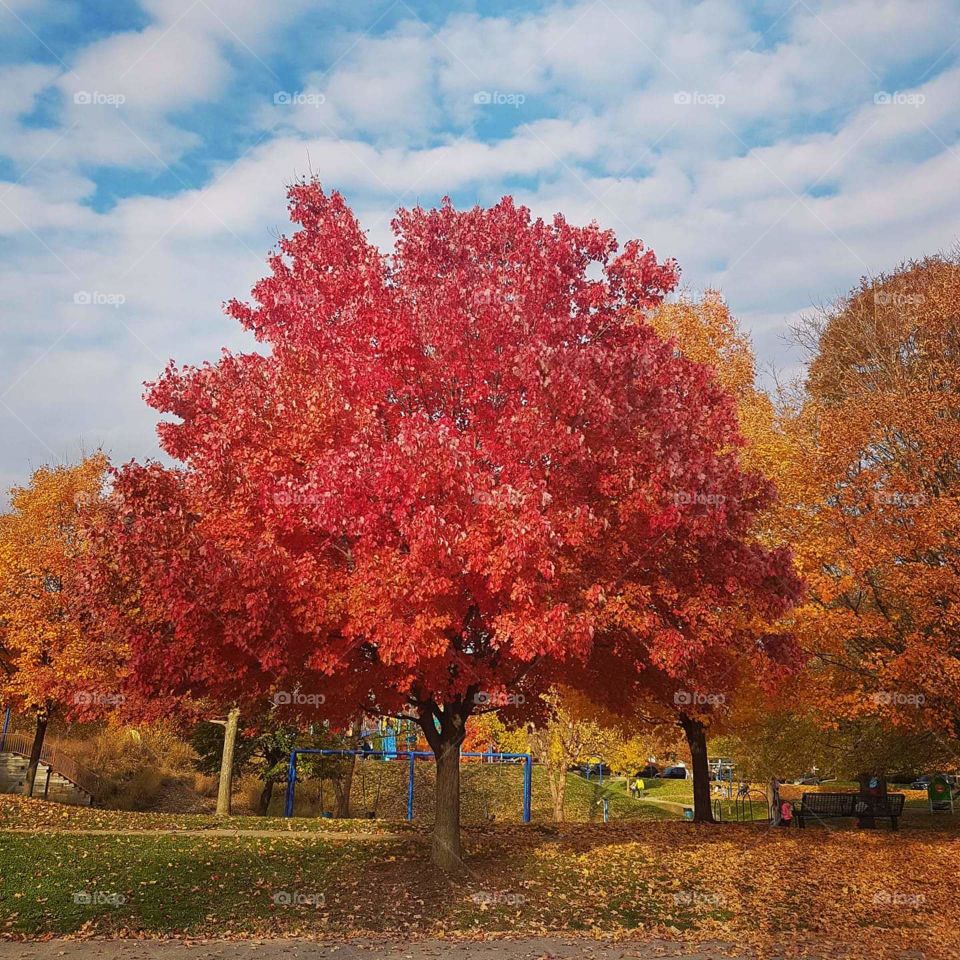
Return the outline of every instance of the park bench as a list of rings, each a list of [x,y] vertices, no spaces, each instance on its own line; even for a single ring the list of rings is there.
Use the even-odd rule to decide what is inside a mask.
[[[799,828],[803,828],[807,819],[823,820],[833,818],[857,818],[860,826],[872,825],[872,821],[877,818],[890,820],[892,830],[898,830],[898,819],[902,815],[905,798],[904,794],[889,794],[884,797],[865,797],[852,793],[803,793],[801,804],[795,812]]]

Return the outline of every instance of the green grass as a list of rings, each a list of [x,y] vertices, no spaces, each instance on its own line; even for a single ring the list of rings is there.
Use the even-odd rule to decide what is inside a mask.
[[[347,842],[331,844],[316,840],[183,837],[166,835],[132,837],[8,835],[3,838],[4,869],[0,885],[0,916],[6,932],[71,932],[91,926],[106,933],[121,930],[176,930],[188,933],[209,929],[213,917],[221,930],[253,932],[267,927],[279,915],[295,926],[302,912],[316,913],[318,909],[274,903],[274,897],[284,893],[323,894],[324,909],[341,914],[339,892],[348,891],[347,904],[352,910],[359,881],[367,873],[374,853],[369,844]],[[375,849],[379,861],[401,848],[396,842],[385,841]],[[104,902],[90,904],[75,902],[85,895]]]
[[[43,934],[322,937],[369,933],[445,935],[534,934],[544,931],[717,937],[717,931],[745,946],[768,931],[790,938],[813,929],[846,931],[867,926],[914,936],[921,922],[932,938],[949,936],[960,924],[960,894],[954,884],[929,884],[929,863],[952,863],[957,853],[957,828],[939,835],[905,826],[900,834],[829,829],[781,831],[757,830],[735,825],[708,827],[676,821],[490,826],[464,830],[469,866],[462,876],[450,879],[430,868],[425,830],[373,838],[190,836],[89,836],[52,833],[1,834],[0,937]],[[920,909],[894,911],[873,899],[877,888],[919,898]],[[79,893],[105,902],[77,903]]]

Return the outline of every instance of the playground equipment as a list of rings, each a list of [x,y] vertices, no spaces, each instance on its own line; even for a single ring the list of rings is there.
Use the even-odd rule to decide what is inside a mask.
[[[754,800],[764,808],[767,808],[767,798],[765,794],[752,790],[750,784],[742,781],[738,786],[734,806],[734,813],[738,822],[752,822],[754,818]]]
[[[361,732],[360,737],[364,754],[368,755],[372,752],[383,752],[383,761],[397,759],[398,750],[408,751],[416,749],[419,735],[417,726],[413,720],[384,718],[378,721],[376,727]]]
[[[407,805],[406,819],[412,822],[414,807],[414,778],[416,759],[434,759],[431,751],[417,751],[413,750],[388,752],[383,750],[313,749],[305,748],[291,750],[288,766],[288,774],[284,816],[288,818],[293,816],[295,790],[297,779],[297,757],[304,755],[310,755],[370,758],[375,757],[382,759],[405,759],[408,765]],[[523,762],[524,767],[523,790],[523,823],[531,822],[532,794],[532,755],[522,753],[465,752],[460,757],[477,757],[486,762],[513,763]],[[380,793],[378,784],[377,795],[374,807],[375,812]],[[365,782],[361,779],[361,788],[365,789]],[[382,782],[382,768],[379,776]]]
[[[708,762],[708,766],[711,780],[717,784],[717,792],[724,794],[727,800],[733,799],[734,765],[732,760],[725,758],[719,758]]]
[[[588,782],[592,782],[594,775],[596,775],[598,784],[602,786],[604,778],[604,772],[606,769],[609,780],[610,768],[605,765],[602,759],[599,755],[592,755],[587,761],[580,766],[580,773]]]

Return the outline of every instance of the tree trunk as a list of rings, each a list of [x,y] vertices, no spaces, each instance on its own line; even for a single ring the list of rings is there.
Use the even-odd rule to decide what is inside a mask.
[[[466,723],[471,711],[470,698],[445,705],[442,711],[435,705],[418,719],[436,759],[435,818],[431,854],[432,863],[441,870],[454,872],[463,868],[463,855],[460,836],[460,751],[466,732]],[[440,722],[440,730],[436,728],[434,717]]]
[[[444,738],[443,746],[436,754],[436,808],[431,857],[434,864],[441,869],[448,871],[458,870],[462,865],[462,849],[460,839],[460,744],[449,738]]]
[[[333,780],[333,784],[336,802],[334,812],[335,818],[350,818],[350,799],[352,788],[352,784],[357,757],[352,754],[347,760],[346,769],[342,776]]]
[[[566,767],[552,768],[548,770],[553,806],[553,817],[555,822],[563,822],[564,815],[566,777]]]
[[[274,780],[267,779],[264,783],[259,799],[257,809],[258,816],[267,816],[272,798],[274,786]]]
[[[229,816],[231,807],[234,754],[239,718],[239,709],[234,707],[229,712],[225,727],[224,744],[221,763],[216,814],[218,816]]]
[[[703,723],[681,712],[679,722],[685,734],[692,758],[694,805],[694,822],[715,822],[712,813],[710,791],[710,782],[705,729]]]
[[[49,718],[46,712],[37,713],[35,735],[30,754],[23,791],[26,796],[33,796],[35,781]]]

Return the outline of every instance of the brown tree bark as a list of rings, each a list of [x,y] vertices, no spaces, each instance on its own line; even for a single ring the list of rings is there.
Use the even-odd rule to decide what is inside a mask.
[[[346,759],[346,768],[341,777],[332,779],[335,797],[334,817],[339,818],[350,818],[350,800],[353,780],[357,758],[354,754]]]
[[[565,794],[567,772],[565,766],[561,768],[553,767],[548,768],[548,772],[553,810],[553,817],[555,822],[563,822],[564,818]]]
[[[436,760],[435,818],[430,858],[435,866],[447,872],[458,872],[463,866],[463,854],[460,835],[460,750],[466,734],[466,722],[473,709],[469,698],[444,705],[442,710],[434,703],[421,713],[419,722]],[[434,723],[439,720],[440,730]]]
[[[710,792],[710,781],[705,729],[703,723],[682,712],[679,716],[679,723],[684,732],[691,753],[693,774],[694,812],[694,822],[715,823],[712,811]]]
[[[28,763],[23,791],[26,796],[33,796],[35,781],[48,723],[49,718],[46,712],[39,712],[36,717],[36,723],[35,734]]]
[[[274,780],[267,779],[264,783],[258,802],[257,809],[257,815],[264,816],[268,815],[269,808],[272,798],[274,787]]]

